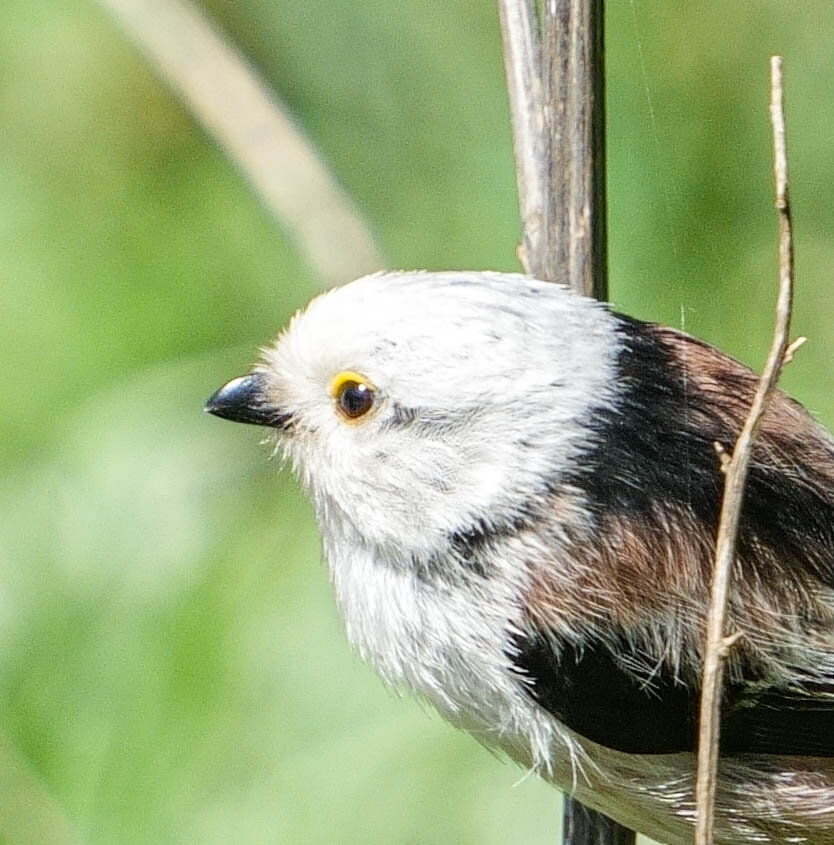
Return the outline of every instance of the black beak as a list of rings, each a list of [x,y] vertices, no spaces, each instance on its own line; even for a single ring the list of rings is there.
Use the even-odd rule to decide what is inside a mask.
[[[266,376],[257,372],[232,380],[217,390],[209,399],[204,408],[206,412],[231,421],[281,428],[286,428],[289,421],[289,414],[284,413],[267,399]]]

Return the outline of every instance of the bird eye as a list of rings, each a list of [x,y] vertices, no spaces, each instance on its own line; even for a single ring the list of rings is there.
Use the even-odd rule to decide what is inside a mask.
[[[343,415],[351,420],[355,420],[367,414],[373,406],[375,397],[375,391],[365,379],[356,373],[348,371],[338,374],[330,387],[338,408]]]

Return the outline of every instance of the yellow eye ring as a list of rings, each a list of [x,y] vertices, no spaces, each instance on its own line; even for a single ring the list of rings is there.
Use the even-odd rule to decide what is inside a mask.
[[[362,375],[352,371],[342,371],[335,376],[331,383],[330,391],[338,410],[347,420],[354,421],[366,415],[374,406],[376,394],[374,388]]]

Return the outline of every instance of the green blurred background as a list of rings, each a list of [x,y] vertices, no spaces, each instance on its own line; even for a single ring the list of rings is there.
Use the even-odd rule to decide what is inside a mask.
[[[0,31],[0,254],[2,258],[0,467],[0,732],[0,832],[5,842],[42,842],[36,826],[57,810],[90,843],[557,843],[560,811],[555,792],[494,757],[413,702],[395,697],[351,654],[342,636],[308,507],[290,478],[259,444],[259,432],[222,423],[201,413],[202,402],[219,383],[241,371],[319,283],[222,153],[149,69],[105,12],[91,2],[5,0]],[[609,0],[607,24],[611,291],[616,306],[638,316],[682,326],[758,367],[769,342],[776,278],[767,96],[769,54],[785,54],[798,272],[795,330],[811,338],[783,380],[787,388],[832,424],[831,328],[834,207],[834,13],[830,0],[684,3],[665,0]],[[516,269],[518,218],[496,13],[492,0],[209,0],[205,8],[283,97],[370,221],[391,267]]]

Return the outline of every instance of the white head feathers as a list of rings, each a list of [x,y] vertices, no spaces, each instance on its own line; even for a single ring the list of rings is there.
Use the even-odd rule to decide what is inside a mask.
[[[395,558],[420,556],[436,552],[450,533],[499,522],[518,509],[572,460],[587,435],[580,421],[591,403],[602,402],[610,389],[616,346],[608,311],[558,286],[511,274],[410,272],[372,275],[328,292],[313,301],[266,352],[261,371],[267,378],[269,398],[292,416],[293,424],[281,441],[312,496],[325,534],[337,524]],[[332,388],[334,378],[347,371],[361,375],[375,390],[375,408],[360,421],[346,421],[335,409]]]

